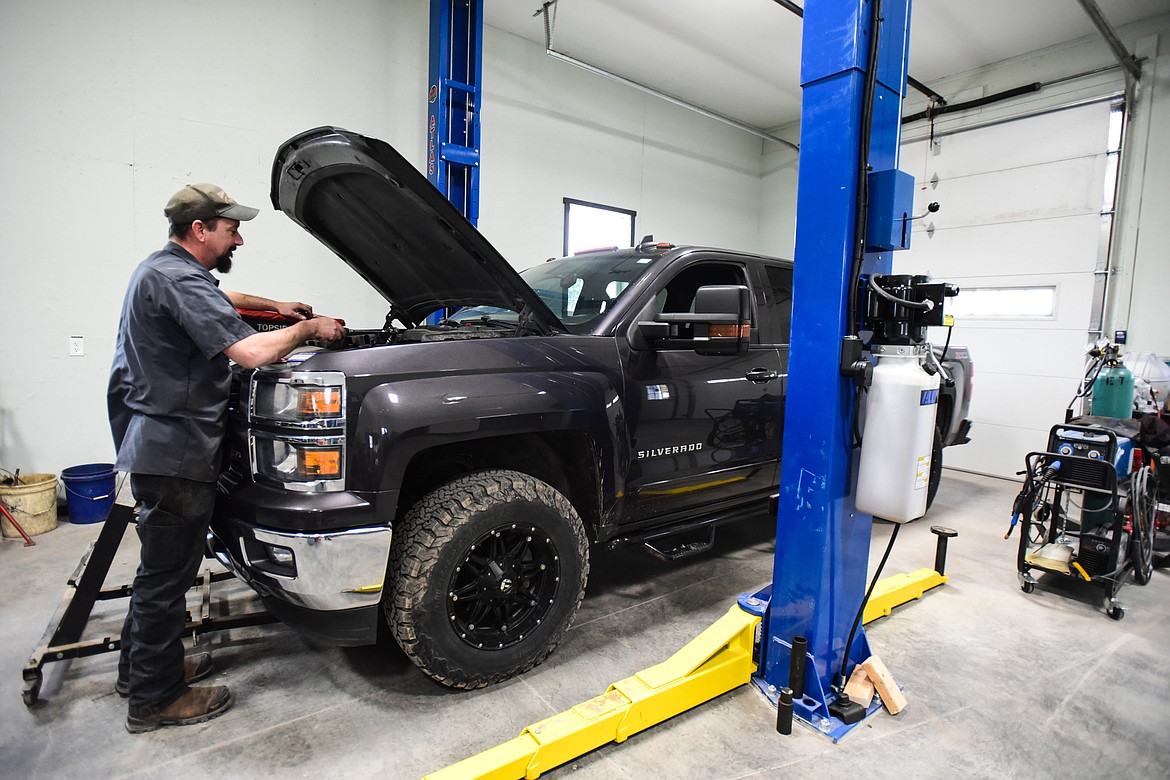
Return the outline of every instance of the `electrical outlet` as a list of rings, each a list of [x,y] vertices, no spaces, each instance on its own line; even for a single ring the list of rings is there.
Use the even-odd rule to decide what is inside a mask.
[[[84,356],[84,336],[71,336],[69,339],[69,356]]]

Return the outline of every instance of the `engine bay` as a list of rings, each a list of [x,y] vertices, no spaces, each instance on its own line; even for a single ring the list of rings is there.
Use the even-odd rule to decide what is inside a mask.
[[[349,349],[405,343],[416,343],[476,339],[497,338],[515,333],[517,329],[505,325],[457,324],[441,324],[406,328],[394,328],[363,330],[349,330],[341,341],[328,344],[315,343],[315,345],[332,349]]]

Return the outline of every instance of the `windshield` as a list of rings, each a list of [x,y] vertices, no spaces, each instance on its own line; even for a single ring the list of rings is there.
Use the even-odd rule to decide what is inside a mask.
[[[593,322],[606,313],[623,294],[662,254],[647,255],[630,248],[622,251],[582,255],[551,260],[524,270],[519,275],[537,294],[555,315],[574,333],[588,332]],[[461,310],[448,319],[458,321],[479,319],[514,323],[518,318],[517,312],[490,306],[476,306]]]

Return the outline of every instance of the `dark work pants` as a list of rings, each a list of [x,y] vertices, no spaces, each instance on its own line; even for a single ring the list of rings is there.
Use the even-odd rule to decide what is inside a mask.
[[[186,592],[192,586],[201,561],[215,498],[215,485],[176,477],[131,474],[131,486],[135,499],[141,502],[137,531],[141,542],[141,561],[134,581],[129,610],[122,632],[119,678],[129,681],[129,713],[137,717],[153,715],[171,704],[188,690],[183,678],[184,649],[182,643],[186,612]]]

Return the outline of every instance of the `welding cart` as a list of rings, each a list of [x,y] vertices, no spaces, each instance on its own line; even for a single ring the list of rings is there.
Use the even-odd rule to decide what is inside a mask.
[[[1146,585],[1152,576],[1155,514],[1157,506],[1156,487],[1153,471],[1133,445],[1138,430],[1136,421],[1097,417],[1082,417],[1051,428],[1046,452],[1030,452],[1026,458],[1025,483],[1013,506],[1012,526],[1020,525],[1017,567],[1020,586],[1025,593],[1033,593],[1037,581],[1032,573],[1040,571],[1081,580],[1105,589],[1107,614],[1116,621],[1124,617],[1125,608],[1116,597],[1131,570],[1136,584]]]

